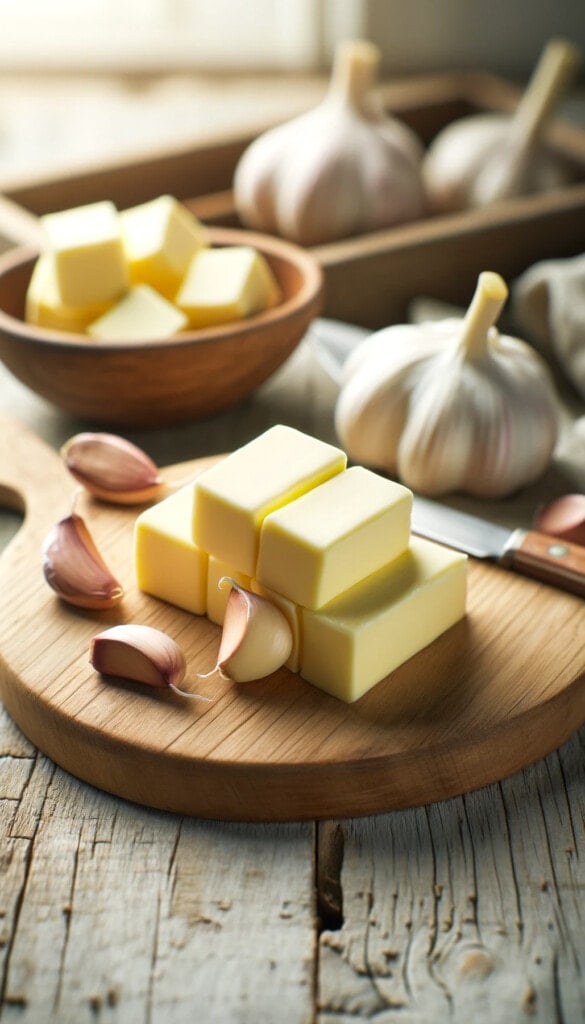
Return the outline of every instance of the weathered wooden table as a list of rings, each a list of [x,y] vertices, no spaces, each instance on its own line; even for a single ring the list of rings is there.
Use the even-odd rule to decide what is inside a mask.
[[[4,714],[0,719],[0,1020],[22,1024],[104,1022],[127,1024],[212,1024],[339,1024],[365,1020],[406,1024],[450,1021],[497,1024],[528,1020],[573,1024],[585,1020],[585,729],[545,760],[503,783],[440,804],[353,820],[257,825],[188,819],[131,805],[76,781],[38,752]],[[285,366],[244,405],[220,416],[162,432],[131,434],[161,465],[233,448],[279,420],[333,441],[334,390],[305,341]],[[56,446],[84,426],[35,398],[0,368],[0,406]],[[0,516],[0,543],[5,543],[19,525],[16,515]]]

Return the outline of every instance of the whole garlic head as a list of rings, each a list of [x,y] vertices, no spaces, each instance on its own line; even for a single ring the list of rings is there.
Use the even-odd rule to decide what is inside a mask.
[[[283,236],[305,246],[317,245],[411,220],[423,216],[425,205],[421,173],[422,145],[412,131],[397,120],[386,115],[372,92],[380,61],[380,50],[368,41],[354,41],[338,46],[330,85],[324,100],[312,110],[259,136],[244,152],[236,168],[234,179],[234,199],[240,218],[248,227]]]
[[[360,344],[348,361],[335,413],[336,430],[350,458],[397,475],[408,487],[430,496],[459,491],[482,497],[504,497],[539,477],[550,461],[558,433],[558,406],[554,386],[544,361],[524,341],[500,334],[493,325],[506,299],[508,290],[500,275],[486,271],[480,275],[476,292],[465,317],[415,325],[398,325],[381,330]]]

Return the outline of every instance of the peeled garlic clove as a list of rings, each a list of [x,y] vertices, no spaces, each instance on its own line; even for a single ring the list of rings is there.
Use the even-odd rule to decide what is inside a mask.
[[[219,585],[232,587],[227,603],[217,665],[222,674],[237,682],[246,682],[263,678],[284,665],[291,654],[293,639],[291,628],[282,612],[268,600],[241,587],[230,577],[222,577]]]
[[[51,588],[66,602],[81,607],[95,609],[109,608],[117,604],[123,596],[123,588],[110,571],[98,550],[84,521],[78,514],[73,513],[60,521],[51,531],[44,542],[42,553],[42,566],[44,577]]]
[[[70,473],[94,496],[115,504],[140,504],[156,499],[163,490],[164,482],[155,464],[145,452],[131,442],[114,434],[85,432],[76,435],[67,441],[60,451]]]
[[[570,542],[585,546],[585,494],[576,493],[564,495],[546,504],[538,513],[536,517],[536,527],[540,531]]]
[[[166,633],[153,627],[135,624],[123,624],[109,628],[95,636],[91,641],[90,652],[90,662],[95,669],[102,674],[130,680],[154,687],[175,687],[183,681],[186,670],[186,662],[183,652],[176,642]]]

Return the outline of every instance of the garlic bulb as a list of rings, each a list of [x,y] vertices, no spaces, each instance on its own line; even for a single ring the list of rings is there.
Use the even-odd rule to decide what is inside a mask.
[[[552,40],[546,47],[529,84],[513,116],[495,113],[484,113],[461,118],[451,123],[439,133],[430,145],[423,161],[423,177],[432,210],[445,212],[483,206],[495,201],[560,187],[568,182],[567,170],[554,155],[546,151],[540,142],[556,103],[572,78],[579,63],[579,52],[573,45],[562,40]]]
[[[489,271],[480,275],[476,292],[465,318],[386,328],[367,338],[350,356],[335,412],[336,427],[340,440],[352,459],[397,474],[407,486],[431,496],[460,491],[481,497],[502,497],[537,479],[550,462],[558,431],[558,408],[555,390],[546,364],[524,341],[500,334],[493,325],[506,299],[508,289],[500,276]]]
[[[324,100],[312,110],[259,136],[243,154],[236,168],[234,179],[234,199],[240,218],[247,226],[283,236],[305,246],[317,245],[411,220],[424,214],[424,193],[421,176],[422,145],[412,131],[397,120],[387,117],[372,93],[380,61],[378,47],[364,40],[341,44],[336,52],[331,82]]]

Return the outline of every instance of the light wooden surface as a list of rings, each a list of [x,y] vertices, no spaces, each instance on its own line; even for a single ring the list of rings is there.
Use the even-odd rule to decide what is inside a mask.
[[[142,809],[77,781],[32,747],[4,712],[0,719],[0,1020],[22,1024],[192,1024],[356,1024],[374,1020],[384,1024],[581,1024],[585,1016],[583,893],[585,885],[585,728],[572,736],[557,752],[505,781],[441,803],[369,817],[300,824],[231,824]],[[232,449],[279,419],[332,441],[333,388],[304,344],[284,367],[242,407],[201,422],[154,434],[132,433],[162,465]],[[55,447],[87,423],[57,412],[18,384],[0,365],[0,408],[23,422]],[[547,485],[553,495],[566,487],[565,466],[579,457],[577,438],[565,442]],[[501,520],[528,521],[538,497],[530,488],[511,509],[501,509]],[[0,538],[12,537],[20,517],[0,514]],[[86,131],[95,142],[94,119],[87,118]],[[578,434],[585,441],[583,409]],[[30,176],[38,175],[36,153]]]
[[[220,819],[277,821],[365,814],[421,804],[462,793],[504,777],[549,753],[585,722],[585,673],[581,638],[585,635],[585,601],[483,563],[470,564],[467,617],[351,706],[338,701],[283,668],[266,679],[240,687],[211,674],[218,652],[220,630],[204,616],[194,617],[138,591],[132,561],[135,509],[109,506],[81,494],[75,506],[125,593],[120,606],[102,613],[74,609],[55,598],[41,575],[39,551],[50,530],[70,509],[78,487],[52,449],[16,421],[0,416],[0,496],[27,512],[21,532],[0,561],[0,691],[6,707],[28,738],[74,775],[121,797],[166,810]],[[211,703],[188,703],[172,692],[104,682],[87,661],[91,638],[108,625],[122,622],[147,624],[166,631],[180,643],[188,663],[186,687],[207,697]],[[162,470],[169,481],[192,479],[210,464],[206,458]]]

